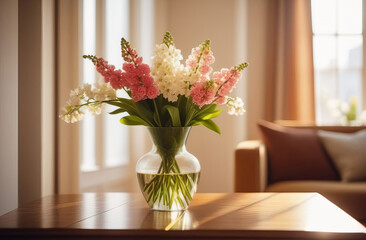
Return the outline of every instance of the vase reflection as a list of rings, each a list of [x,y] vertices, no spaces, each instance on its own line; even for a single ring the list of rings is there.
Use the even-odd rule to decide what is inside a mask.
[[[176,211],[172,212],[166,211],[150,211],[146,216],[142,224],[142,228],[163,229],[166,231],[173,230],[186,230],[195,229],[198,224],[193,215],[187,210],[185,211]]]

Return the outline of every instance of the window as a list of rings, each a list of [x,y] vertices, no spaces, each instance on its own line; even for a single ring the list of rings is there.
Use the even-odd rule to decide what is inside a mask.
[[[75,1],[58,1],[57,38],[57,80],[58,108],[63,108],[70,90],[86,82],[93,83],[97,82],[101,77],[91,62],[82,59],[82,54],[95,54],[106,59],[120,69],[122,61],[121,57],[120,42],[121,37],[127,37],[133,46],[140,50],[139,54],[143,57],[145,62],[149,63],[154,44],[154,34],[156,26],[154,20],[155,2],[148,0],[133,1],[129,0],[79,0]],[[57,164],[57,193],[79,192],[122,191],[130,192],[138,189],[137,181],[131,181],[136,179],[135,166],[136,162],[141,155],[149,150],[147,135],[143,127],[128,127],[118,123],[121,115],[115,117],[107,114],[97,116],[85,116],[83,121],[71,126],[64,123],[58,124]]]
[[[363,0],[312,0],[312,15],[314,54],[315,83],[317,124],[339,124],[345,121],[345,116],[350,110],[351,101],[356,101],[356,112],[359,114],[362,110],[363,90],[363,53],[362,8]]]
[[[81,168],[82,174],[80,184],[81,190],[88,190],[91,185],[102,185],[106,180],[111,181],[120,179],[123,175],[119,168],[114,172],[110,169],[118,167],[127,167],[129,160],[129,129],[118,122],[122,115],[110,115],[107,113],[113,111],[113,107],[109,106],[105,106],[105,110],[100,116],[93,116],[86,114],[84,119],[81,123],[80,134],[81,152],[80,150]],[[128,38],[129,28],[129,1],[111,0],[98,1],[94,0],[82,0],[82,54],[93,54],[106,59],[110,63],[120,68],[122,65],[122,60],[120,54],[120,40],[123,35]],[[97,73],[93,64],[89,61],[84,60],[82,63],[82,83],[88,83],[93,84],[103,78]],[[99,171],[103,176],[95,176]]]

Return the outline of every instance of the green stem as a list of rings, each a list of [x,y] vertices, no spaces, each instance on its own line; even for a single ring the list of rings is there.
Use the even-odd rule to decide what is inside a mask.
[[[72,106],[74,107],[65,114],[70,114],[84,106],[86,106],[92,104],[99,104],[111,102],[116,100],[117,99],[110,100],[100,101],[96,101],[93,99],[91,99],[95,101],[88,101],[91,100],[90,98],[86,103],[78,105]]]
[[[185,126],[189,126],[189,124],[195,114],[196,111],[192,108],[191,108],[188,113],[187,116],[187,121],[186,121],[184,126],[187,127]]]
[[[156,113],[157,111],[158,125],[161,126],[162,126],[160,118],[160,116],[157,106],[155,99],[153,99],[154,106]]]

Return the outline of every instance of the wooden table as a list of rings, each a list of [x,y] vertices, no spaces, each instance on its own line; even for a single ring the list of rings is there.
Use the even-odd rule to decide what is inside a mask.
[[[78,239],[82,238],[95,239],[198,239],[323,239],[366,239],[366,228],[336,206],[320,195],[315,193],[244,193],[222,194],[196,194],[188,210],[184,212],[163,212],[150,210],[140,194],[116,193],[87,193],[83,194],[48,196],[24,206],[0,217],[0,239]]]

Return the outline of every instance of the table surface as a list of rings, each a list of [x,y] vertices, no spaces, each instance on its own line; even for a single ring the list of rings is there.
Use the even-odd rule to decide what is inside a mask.
[[[366,231],[365,227],[328,200],[316,193],[222,193],[196,194],[187,211],[181,212],[171,212],[153,211],[149,209],[141,194],[119,193],[87,193],[83,194],[58,195],[48,196],[23,206],[0,217],[0,239],[36,239],[40,238],[77,239],[83,237],[90,239],[121,239],[125,238],[144,239],[168,239],[172,238],[183,239],[228,239],[232,238],[243,239],[366,239]]]

